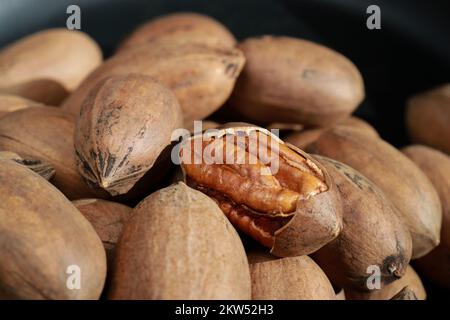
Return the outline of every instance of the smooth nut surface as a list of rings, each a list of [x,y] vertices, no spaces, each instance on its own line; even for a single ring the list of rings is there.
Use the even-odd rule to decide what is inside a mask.
[[[102,54],[100,48],[89,36],[82,32],[69,30],[61,28],[44,30],[30,35],[7,46],[0,51],[0,91],[9,92],[27,97],[48,104],[56,104],[62,101],[67,93],[75,89],[87,75],[102,62]]]
[[[266,124],[272,122],[297,122],[310,126],[325,126],[338,121],[350,115],[364,98],[364,87],[362,77],[355,65],[342,55],[330,49],[306,40],[287,37],[264,36],[256,38],[249,38],[238,44],[238,48],[242,50],[246,58],[246,62],[242,74],[238,80],[230,102],[239,113],[258,124]]]
[[[0,94],[0,117],[1,117],[11,112],[26,108],[39,106],[43,106],[43,105],[34,101],[18,96],[10,94]]]
[[[252,280],[252,299],[257,300],[335,300],[336,296],[333,287],[325,274],[315,262],[309,256],[290,257],[278,259],[267,253],[252,252],[248,255],[250,266],[250,272]]]
[[[53,186],[37,174],[20,165],[8,160],[0,160],[0,228],[1,232],[0,251],[0,298],[7,299],[98,299],[102,290],[106,273],[106,257],[101,241],[90,224],[70,202]],[[70,290],[71,285],[77,286],[76,276],[79,280],[79,289]]]
[[[414,96],[408,100],[406,112],[406,123],[410,137],[413,142],[427,145],[450,154],[450,126],[448,125],[450,122],[450,84],[446,84],[439,87]]]
[[[208,16],[196,13],[185,12],[170,14],[158,17],[140,26],[129,35],[119,46],[118,51],[122,51],[134,46],[145,44],[162,38],[172,41],[197,42],[215,45],[217,44],[232,47],[236,44],[236,40],[232,34],[228,31],[226,27],[216,20]]]
[[[115,299],[250,299],[251,294],[249,268],[243,245],[237,233],[214,202],[202,193],[190,188],[182,182],[157,191],[145,199],[133,210],[132,216],[125,228],[116,250],[115,263],[112,278],[112,284],[109,297]]]
[[[328,128],[304,128],[304,127],[297,129],[294,127],[291,131],[284,129],[288,131],[287,135],[283,140],[301,149],[304,149],[317,140]],[[375,138],[379,138],[377,131],[371,125],[365,121],[353,116],[348,118],[341,121],[333,126],[334,128],[338,128],[341,130],[346,130],[351,131],[355,130],[361,133],[366,134],[370,136]]]
[[[441,234],[441,242],[438,247],[422,258],[416,261],[416,268],[429,279],[441,287],[450,288],[450,156],[444,153],[426,146],[417,145],[413,145],[402,149],[403,153],[407,155],[412,161],[418,165],[431,181],[439,195],[441,201],[443,216]]]
[[[449,248],[450,248],[450,156],[432,148],[420,145],[412,145],[402,149],[402,152],[407,156],[424,172],[431,182],[436,190],[439,196],[441,204],[443,217],[442,221],[441,236],[441,244]]]

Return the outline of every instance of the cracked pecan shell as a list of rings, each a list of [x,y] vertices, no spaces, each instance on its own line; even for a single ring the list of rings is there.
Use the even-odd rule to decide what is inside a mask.
[[[341,229],[340,199],[328,175],[316,161],[304,152],[285,143],[265,129],[252,126],[238,126],[192,136],[184,142],[180,148],[181,165],[186,182],[191,186],[213,198],[232,223],[239,229],[269,248],[275,256],[294,256],[312,253],[337,237]]]

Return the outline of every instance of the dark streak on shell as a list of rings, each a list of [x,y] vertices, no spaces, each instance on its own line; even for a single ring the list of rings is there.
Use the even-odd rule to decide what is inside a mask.
[[[126,76],[114,76],[108,77],[98,83],[89,94],[83,104],[75,133],[75,142],[76,156],[79,170],[89,185],[103,188],[112,195],[118,195],[128,192],[145,173],[152,168],[159,155],[170,143],[172,131],[181,126],[181,111],[175,96],[166,88],[149,77],[141,75],[130,74]]]

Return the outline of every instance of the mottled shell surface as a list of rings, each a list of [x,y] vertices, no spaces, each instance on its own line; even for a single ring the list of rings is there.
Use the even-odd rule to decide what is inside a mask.
[[[111,289],[109,297],[113,299],[250,299],[251,294],[249,268],[243,245],[237,233],[218,207],[213,201],[202,193],[191,188],[182,183],[178,183],[158,191],[146,198],[135,208],[119,242],[117,247]]]
[[[244,64],[243,54],[238,49],[220,46],[212,46],[196,43],[180,43],[161,40],[144,45],[137,46],[116,55],[111,58],[93,72],[73,94],[64,102],[63,107],[73,113],[78,114],[83,101],[93,86],[106,77],[113,75],[125,75],[131,73],[138,73],[153,77],[173,91],[179,102],[183,112],[185,123],[190,126],[193,120],[203,119],[223,105],[230,95],[236,80]]]
[[[313,143],[305,149],[309,152],[319,154],[337,160],[354,168],[378,186],[393,203],[398,208],[404,222],[410,230],[413,242],[413,258],[419,258],[432,250],[439,242],[442,216],[441,207],[438,195],[432,184],[423,172],[409,159],[398,150],[383,140],[375,137],[371,137],[366,134],[354,131],[350,131],[340,128],[332,128],[324,133]]]
[[[170,90],[146,76],[134,74],[124,76],[112,76],[104,79],[94,87],[84,102],[76,126],[74,139],[78,169],[80,173],[89,184],[103,188],[112,195],[124,194],[131,189],[134,185],[154,164],[164,149],[170,145],[172,132],[182,126],[182,117],[179,105],[176,98]]]

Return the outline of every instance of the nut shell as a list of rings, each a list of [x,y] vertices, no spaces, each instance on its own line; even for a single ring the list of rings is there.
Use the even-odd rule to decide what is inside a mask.
[[[144,199],[134,210],[131,218],[125,228],[117,247],[111,289],[109,297],[114,299],[249,299],[251,294],[249,268],[244,249],[237,233],[214,202],[202,193],[190,188],[183,183],[178,183],[158,191]]]
[[[100,240],[91,225],[67,199],[52,185],[35,173],[12,161],[0,160],[0,227],[1,231],[0,252],[0,298],[9,299],[95,299],[99,298],[104,283],[106,272],[106,259],[104,250]],[[78,266],[81,273],[79,290],[72,290],[67,287],[71,273],[67,273],[68,267],[74,265]]]
[[[390,299],[391,300],[419,300],[414,292],[410,287],[406,286],[399,292]]]
[[[91,190],[83,180],[77,170],[75,160],[75,154],[73,145],[74,125],[75,120],[74,116],[58,108],[50,107],[40,107],[36,108],[29,108],[10,113],[0,119],[0,150],[8,150],[16,153],[24,158],[30,157],[34,159],[42,160],[52,165],[56,172],[56,176],[51,182],[70,199],[74,199],[99,196],[105,196],[105,194],[100,194]]]
[[[346,58],[333,50],[306,40],[287,37],[264,36],[264,37],[246,39],[238,45],[246,57],[246,64],[237,83],[230,102],[238,112],[252,121],[262,125],[272,122],[297,122],[309,126],[326,126],[339,121],[350,115],[364,98],[364,87],[362,77],[355,65]]]
[[[340,128],[332,128],[324,133],[313,143],[306,148],[307,152],[323,155],[339,161],[352,167],[377,185],[399,210],[405,223],[410,230],[413,242],[413,258],[419,258],[429,252],[439,244],[442,215],[440,202],[437,193],[429,180],[421,170],[409,159],[399,151],[383,140],[355,131],[350,131]]]
[[[73,204],[92,225],[95,230],[102,241],[105,249],[108,262],[108,266],[112,265],[114,250],[125,224],[131,216],[132,208],[115,202],[99,199],[80,199],[72,202]]]
[[[303,128],[296,129],[294,126],[291,131],[284,139],[284,141],[290,143],[298,148],[303,149],[307,148],[310,144],[317,140],[328,128]],[[367,134],[375,138],[379,138],[378,132],[370,124],[363,120],[356,117],[350,117],[338,123],[333,126],[343,130],[357,130],[358,132]],[[289,128],[283,129],[285,130]]]
[[[290,145],[290,147],[314,163],[324,174],[325,182],[328,187],[328,190],[300,202],[296,213],[289,222],[275,233],[275,242],[271,252],[274,256],[296,256],[310,254],[318,250],[325,245],[338,237],[343,227],[342,217],[343,217],[341,198],[337,189],[329,174],[323,166],[314,158],[294,146]]]
[[[129,35],[120,45],[118,49],[119,52],[127,49],[133,46],[140,45],[164,38],[166,40],[176,41],[197,42],[209,45],[220,45],[232,47],[236,44],[236,40],[227,28],[215,19],[198,13],[183,12],[166,15],[155,18],[140,26]]]
[[[345,128],[351,130],[358,130],[358,132],[365,133],[373,137],[377,137],[378,138],[380,137],[378,133],[374,127],[366,121],[357,117],[353,116],[350,117],[335,125],[341,128]]]
[[[292,214],[290,220],[274,231],[273,238],[270,252],[276,256],[283,257],[304,255],[312,253],[337,237],[342,228],[342,219],[340,199],[334,184],[323,166],[312,157],[296,147],[286,144],[287,148],[305,161],[323,175],[323,183],[327,186],[327,190],[306,198],[300,198],[295,205],[296,209]],[[283,145],[285,143],[265,129],[248,124],[240,123],[229,123],[224,125],[222,129],[210,134],[215,137],[219,138],[229,134],[241,135],[256,132],[266,135],[278,143]],[[235,224],[239,225],[244,232],[254,234],[251,230],[244,230],[248,225],[246,220],[235,221],[233,217],[229,217]],[[190,176],[188,175],[184,163],[181,166],[184,175],[185,181],[189,181]],[[192,140],[197,138],[201,135],[195,135],[184,142],[189,145]],[[246,169],[248,178],[256,178],[249,174],[251,166]],[[203,133],[203,138],[208,138],[209,133]],[[238,215],[242,207],[237,207]],[[256,213],[260,216],[264,213]],[[262,242],[262,240],[258,238],[258,241]],[[212,164],[213,167],[218,164]],[[199,181],[200,186],[203,183]]]
[[[50,29],[38,32],[21,39],[0,50],[0,91],[9,92],[31,98],[37,101],[54,105],[62,101],[64,95],[76,88],[86,76],[100,64],[102,60],[101,50],[95,42],[85,33],[77,31],[71,31],[63,28],[59,29]]]
[[[333,287],[325,274],[315,262],[310,257],[306,256],[290,257],[277,259],[267,253],[249,253],[250,272],[252,280],[252,299],[257,300],[336,300],[336,296]]]
[[[84,102],[76,126],[74,140],[78,170],[83,177],[89,184],[103,188],[112,195],[126,194],[144,174],[151,169],[162,152],[170,145],[172,132],[182,126],[182,114],[176,98],[169,89],[156,82],[150,77],[134,74],[123,76],[113,76],[105,78],[93,88]]]
[[[425,146],[414,145],[406,147],[402,150],[427,176],[434,186],[439,195],[442,206],[443,217],[441,233],[441,242],[439,246],[422,258],[416,261],[415,265],[418,271],[441,287],[450,288],[450,157],[442,152]]]
[[[22,165],[35,172],[47,180],[51,180],[55,175],[55,171],[53,167],[48,163],[44,161],[38,159],[34,159],[30,158],[24,159],[15,153],[7,151],[0,151],[0,159],[10,160]]]
[[[218,46],[208,46],[203,44],[186,42],[182,43],[161,40],[144,45],[131,48],[112,57],[94,71],[72,95],[64,102],[63,107],[74,114],[78,114],[83,101],[93,86],[106,77],[113,75],[125,75],[131,73],[139,73],[152,77],[172,90],[177,98],[183,111],[185,125],[190,126],[193,120],[203,119],[221,106],[228,98],[234,86],[235,81],[243,66],[244,62],[243,54],[237,49]]]
[[[411,258],[412,244],[411,237],[408,230],[400,219],[396,208],[374,184],[358,172],[339,162],[323,157],[317,156],[318,160],[322,163],[339,190],[343,207],[343,229],[338,238],[315,253],[314,258],[322,268],[334,284],[344,288],[355,288],[356,290],[367,291],[367,281],[371,274],[366,271],[369,266],[377,266],[381,273],[381,280],[382,284],[391,282],[403,276]]]
[[[284,139],[284,141],[293,145],[301,149],[304,149],[309,145],[317,140],[322,134],[326,129],[320,128],[311,128],[309,129],[303,130],[289,134]]]
[[[8,94],[0,94],[0,117],[1,117],[9,113],[14,111],[31,107],[42,106],[44,106],[41,104],[36,102],[19,96]]]
[[[403,277],[389,284],[382,284],[380,289],[376,289],[369,292],[362,292],[354,291],[349,289],[344,291],[348,300],[390,300],[401,291],[404,287],[408,287],[410,291],[414,293],[418,300],[426,300],[426,292],[424,287],[420,278],[411,266],[408,266],[405,273]]]
[[[410,98],[407,104],[406,118],[406,122],[409,134],[413,142],[427,145],[435,148],[450,154],[450,102],[450,84],[446,84],[442,86]]]
[[[316,141],[327,128],[310,128],[306,129],[303,128],[299,129],[295,129],[289,134],[284,138],[284,141],[290,143],[295,146],[301,149],[307,148],[307,146]],[[342,130],[356,130],[361,133],[363,133],[376,138],[380,138],[376,130],[370,124],[363,120],[352,116],[334,125],[334,127],[337,127]]]

